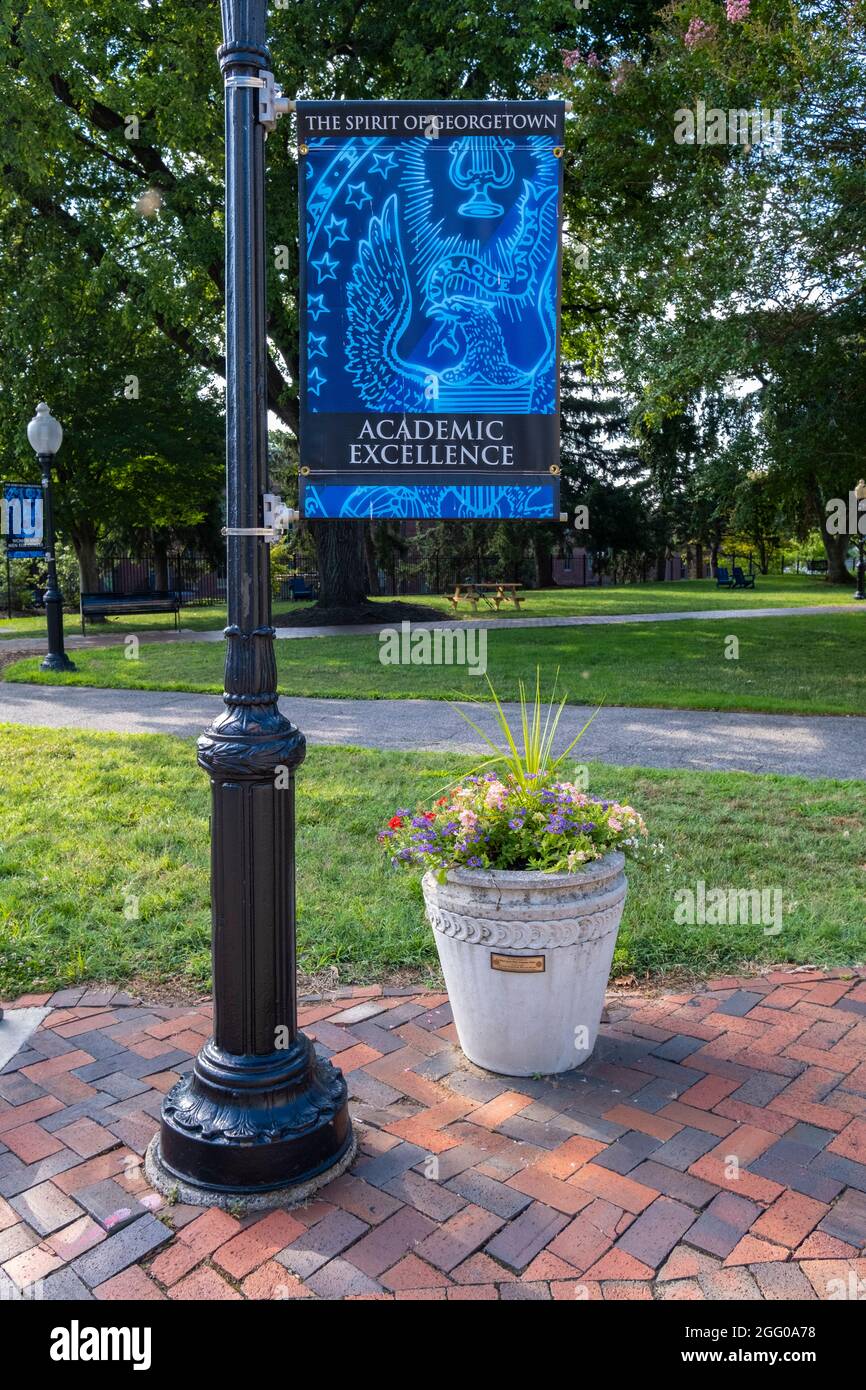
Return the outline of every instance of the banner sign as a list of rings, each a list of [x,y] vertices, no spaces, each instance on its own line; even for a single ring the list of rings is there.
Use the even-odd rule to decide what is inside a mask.
[[[0,492],[0,530],[6,542],[6,553],[8,559],[35,558],[44,558],[47,552],[43,543],[43,490],[41,485],[4,483]]]
[[[560,249],[565,106],[563,102],[297,102],[301,235],[300,276],[300,491],[302,514],[309,518],[558,518]]]

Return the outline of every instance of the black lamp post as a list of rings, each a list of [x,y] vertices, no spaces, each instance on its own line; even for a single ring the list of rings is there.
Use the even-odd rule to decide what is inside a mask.
[[[43,542],[46,552],[47,574],[47,586],[44,596],[47,623],[48,653],[40,666],[43,671],[73,671],[77,669],[64,651],[62,599],[57,577],[51,470],[54,457],[62,444],[63,430],[58,421],[51,415],[46,403],[37,404],[36,414],[27,427],[28,440],[37,455],[42,474]]]
[[[854,490],[854,494],[857,502],[857,527],[855,539],[858,549],[857,588],[855,599],[866,602],[866,588],[863,583],[866,579],[866,558],[864,558],[864,547],[866,547],[866,539],[861,528],[861,510],[866,509],[866,481],[861,479]]]
[[[266,0],[221,0],[224,42],[218,54],[226,85],[226,292],[227,569],[228,615],[224,710],[199,740],[198,762],[210,776],[212,796],[212,909],[214,1033],[199,1053],[192,1071],[165,1096],[160,1131],[150,1146],[146,1166],[153,1182],[163,1191],[175,1188],[192,1201],[227,1204],[235,1193],[270,1203],[302,1197],[348,1165],[354,1145],[342,1073],[316,1055],[312,1043],[297,1029],[294,890],[294,771],[305,756],[305,738],[279,710],[270,595],[268,546],[261,534],[267,478],[265,247],[265,129],[260,102],[271,60],[265,43]]]

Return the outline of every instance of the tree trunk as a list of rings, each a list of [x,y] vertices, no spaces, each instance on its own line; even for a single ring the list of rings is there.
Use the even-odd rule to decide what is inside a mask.
[[[95,593],[99,588],[99,573],[95,541],[89,537],[83,538],[76,536],[73,540],[79,565],[80,583],[80,592]]]
[[[72,538],[78,561],[79,569],[79,585],[81,593],[95,593],[99,591],[99,569],[97,560],[95,539],[91,535],[83,536],[79,533],[73,533]],[[88,622],[103,624],[107,621],[103,616],[89,618]]]
[[[368,586],[363,538],[363,523],[345,520],[308,521],[316,547],[320,588],[318,606],[322,608],[350,608],[364,605]]]
[[[655,559],[655,582],[664,582],[666,578],[666,562],[667,558],[666,553],[663,549],[662,551],[657,552]]]
[[[540,589],[548,589],[553,588],[553,561],[552,550],[546,542],[546,538],[541,536],[533,536],[533,551],[536,587]]]
[[[847,554],[851,539],[846,535],[830,535],[822,526],[821,534],[828,563],[828,567],[826,579],[829,584],[852,584],[854,579],[847,567]]]
[[[704,545],[700,542],[696,542],[694,549],[694,577],[699,580],[704,578]]]
[[[156,543],[154,547],[154,576],[155,590],[162,593],[169,591],[169,577],[168,554],[167,548],[164,544]]]
[[[363,523],[363,542],[366,568],[368,593],[372,595],[379,595],[380,588],[373,532],[374,523],[371,521]]]

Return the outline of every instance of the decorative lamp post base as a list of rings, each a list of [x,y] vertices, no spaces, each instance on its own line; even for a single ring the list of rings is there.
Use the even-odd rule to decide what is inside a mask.
[[[77,668],[68,656],[64,653],[60,654],[56,653],[49,653],[45,658],[40,665],[40,669],[44,671],[67,672],[75,672]]]
[[[196,1204],[227,1206],[239,1201],[256,1206],[296,1204],[342,1172],[354,1157],[355,1143],[348,1113],[346,1083],[340,1072],[316,1054],[309,1038],[299,1033],[290,1048],[265,1056],[240,1056],[224,1052],[212,1039],[205,1044],[192,1069],[165,1097],[160,1134],[150,1143],[146,1163],[147,1177],[158,1190]]]

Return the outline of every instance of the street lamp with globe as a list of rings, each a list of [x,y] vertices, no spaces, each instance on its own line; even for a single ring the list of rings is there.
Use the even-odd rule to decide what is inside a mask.
[[[73,671],[77,669],[64,651],[62,599],[57,577],[51,472],[53,460],[62,443],[63,433],[61,425],[51,414],[47,405],[42,402],[37,405],[36,414],[27,427],[28,440],[37,455],[42,475],[43,501],[43,542],[46,550],[47,586],[44,596],[47,623],[48,653],[40,666],[43,671]]]

